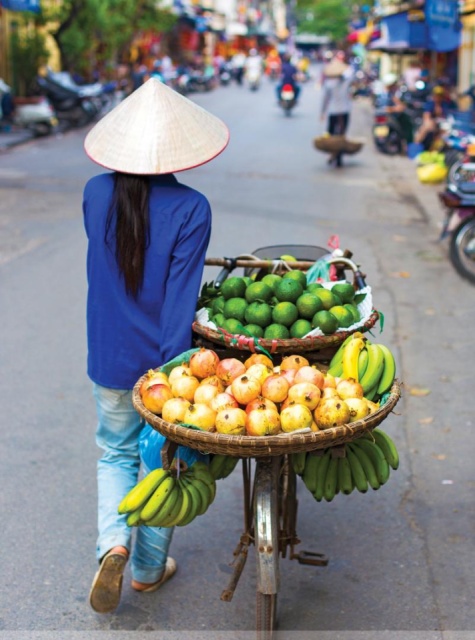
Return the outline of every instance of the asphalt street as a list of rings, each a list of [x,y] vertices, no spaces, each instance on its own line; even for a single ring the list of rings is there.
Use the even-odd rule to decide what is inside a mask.
[[[325,553],[331,560],[326,568],[303,566],[287,559],[282,561],[279,600],[279,639],[364,640],[468,640],[475,637],[474,594],[474,411],[471,367],[475,354],[475,342],[470,332],[474,288],[455,273],[448,260],[446,244],[437,242],[442,216],[435,187],[419,185],[411,160],[377,154],[370,139],[371,107],[364,101],[354,104],[349,135],[367,138],[364,148],[340,169],[328,167],[325,156],[313,149],[312,138],[324,130],[318,115],[319,93],[313,80],[303,87],[301,103],[287,119],[276,104],[273,85],[266,81],[257,93],[234,85],[192,98],[227,122],[232,136],[228,149],[213,162],[177,177],[208,195],[213,211],[213,230],[208,256],[234,256],[266,245],[292,243],[324,245],[336,234],[342,248],[349,248],[367,276],[375,305],[385,319],[372,333],[394,351],[404,395],[383,426],[394,439],[402,456],[400,468],[378,492],[337,496],[332,503],[317,503],[300,483],[298,532],[302,549]],[[205,639],[254,639],[255,569],[251,555],[231,603],[221,602],[220,595],[228,581],[233,551],[242,532],[241,482],[238,470],[218,485],[217,499],[207,514],[175,532],[171,552],[179,566],[178,574],[157,594],[132,593],[127,569],[121,605],[113,615],[98,616],[88,607],[87,596],[95,570],[96,504],[95,471],[99,451],[94,442],[95,415],[90,382],[86,376],[85,303],[85,237],[82,224],[81,197],[85,181],[100,171],[82,152],[85,130],[30,142],[0,153],[0,324],[2,328],[0,386],[2,425],[1,468],[2,550],[0,556],[0,637],[8,639]],[[218,272],[208,266],[203,279],[211,280]]]

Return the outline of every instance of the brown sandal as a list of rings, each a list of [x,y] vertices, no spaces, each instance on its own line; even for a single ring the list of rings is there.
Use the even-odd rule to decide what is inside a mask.
[[[109,551],[103,558],[93,581],[89,596],[89,601],[92,608],[99,613],[108,613],[114,611],[119,605],[121,594],[123,575],[128,558],[126,554]]]
[[[165,568],[160,579],[156,582],[149,585],[144,588],[138,588],[134,587],[132,582],[132,588],[136,591],[142,593],[149,593],[157,591],[158,589],[176,573],[177,567],[176,561],[173,558],[169,557],[167,559]]]

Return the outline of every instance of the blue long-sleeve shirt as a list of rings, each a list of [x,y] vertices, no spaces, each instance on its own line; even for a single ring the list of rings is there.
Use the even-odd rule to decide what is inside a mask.
[[[106,246],[104,239],[107,215],[113,192],[113,173],[106,173],[92,178],[85,186],[83,200],[84,223],[88,240],[87,268],[88,286],[87,311],[88,375],[96,383],[109,388],[130,389],[147,370],[158,366],[191,347],[191,329],[200,288],[205,256],[211,234],[211,210],[207,199],[199,192],[179,183],[172,174],[151,177],[150,200],[150,242],[147,250],[143,286],[136,300],[126,293],[124,281],[118,270],[115,254],[115,246]]]

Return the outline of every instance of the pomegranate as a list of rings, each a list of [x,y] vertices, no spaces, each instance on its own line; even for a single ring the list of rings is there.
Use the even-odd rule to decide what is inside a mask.
[[[286,408],[289,406],[296,404],[294,400],[291,400],[288,396],[280,405],[280,412],[281,412]]]
[[[309,366],[309,361],[304,357],[300,355],[291,355],[283,358],[280,367],[281,372],[290,369],[295,369],[297,370],[304,366]]]
[[[288,369],[280,372],[279,375],[280,375],[286,378],[289,383],[289,387],[290,386],[294,383],[297,370],[295,369]]]
[[[213,410],[217,412],[226,408],[239,407],[238,403],[231,394],[226,393],[222,392],[216,395],[211,401],[210,405]]]
[[[199,403],[192,403],[185,412],[183,422],[197,427],[205,431],[215,431],[216,412],[214,411],[207,405]]]
[[[162,416],[163,420],[173,424],[184,422],[184,417],[186,410],[190,407],[190,402],[184,398],[180,397],[173,397],[165,402],[162,409]]]
[[[375,403],[369,400],[366,400],[370,411],[369,413],[371,414],[378,410],[380,408],[379,403]]]
[[[225,358],[219,362],[216,369],[216,374],[221,381],[226,385],[229,385],[233,380],[239,376],[244,374],[246,370],[245,364],[236,358]]]
[[[246,429],[247,435],[254,436],[261,436],[274,435],[280,432],[280,416],[275,410],[263,408],[265,409],[253,409],[247,414]]]
[[[254,353],[244,362],[245,367],[248,368],[254,364],[263,364],[271,368],[274,366],[272,361],[269,357],[264,354]]]
[[[339,398],[336,388],[332,387],[324,387],[321,394],[321,398],[329,398],[334,397]]]
[[[185,398],[191,402],[193,402],[195,392],[199,385],[199,380],[193,376],[184,375],[172,383],[171,389],[175,397],[181,396]]]
[[[193,401],[196,403],[202,403],[211,406],[211,401],[220,393],[217,387],[211,384],[206,384],[204,385],[200,384],[196,389],[194,395]]]
[[[252,365],[247,369],[246,374],[248,377],[257,379],[261,385],[262,385],[266,378],[273,375],[273,369],[266,365],[257,363]]]
[[[254,378],[250,378],[245,374],[238,377],[232,381],[231,386],[232,394],[239,404],[246,405],[252,400],[258,397],[261,393],[261,384]]]
[[[142,401],[145,407],[154,414],[161,414],[164,403],[173,397],[173,393],[169,386],[162,384],[155,384],[145,389],[142,397]]]
[[[316,385],[309,382],[301,382],[290,387],[288,395],[289,400],[296,402],[294,403],[305,405],[311,410],[315,409],[319,402],[321,395],[321,391]]]
[[[370,412],[370,408],[366,399],[364,398],[357,398],[353,397],[345,400],[345,402],[348,406],[350,410],[350,422],[354,422],[363,419],[368,416]]]
[[[290,386],[289,382],[284,375],[273,374],[266,378],[266,379],[262,385],[261,393],[263,397],[275,402],[279,403],[284,401],[288,394]]]
[[[343,399],[342,400],[337,397],[321,399],[322,400],[313,412],[314,419],[317,425],[321,429],[325,429],[338,426],[343,424],[347,424],[350,420],[350,409]]]
[[[139,392],[141,396],[144,390],[150,386],[157,383],[164,384],[170,387],[170,383],[167,375],[163,372],[150,369],[147,373],[145,378],[140,387]]]
[[[269,399],[262,396],[259,396],[253,400],[246,405],[245,409],[246,413],[248,413],[253,410],[258,409],[269,409],[274,411],[278,414],[278,409],[275,403]]]
[[[216,373],[216,369],[219,362],[219,357],[216,352],[210,349],[201,348],[191,356],[189,363],[191,374],[201,380]]]
[[[347,379],[342,379],[337,383],[336,390],[339,396],[344,400],[348,398],[363,398],[364,394],[363,388],[360,383],[353,378]]]
[[[203,379],[203,380],[200,381],[200,385],[209,384],[213,385],[217,387],[219,392],[223,392],[225,387],[223,383],[216,374]]]
[[[220,410],[216,417],[216,431],[219,433],[231,435],[246,435],[246,420],[247,416],[244,410],[238,407]]]
[[[293,404],[282,410],[280,415],[282,431],[289,433],[297,430],[311,427],[313,420],[312,413],[308,407],[300,404]]]
[[[183,363],[182,365],[178,365],[171,370],[168,377],[169,379],[170,385],[172,385],[174,381],[185,376],[192,376],[188,363]]]
[[[320,370],[313,366],[305,365],[296,371],[294,382],[295,384],[305,382],[309,382],[315,385],[320,389],[323,389],[324,383],[324,374]]]
[[[336,384],[335,377],[327,372],[324,377],[323,385],[323,389],[328,388],[336,388]]]

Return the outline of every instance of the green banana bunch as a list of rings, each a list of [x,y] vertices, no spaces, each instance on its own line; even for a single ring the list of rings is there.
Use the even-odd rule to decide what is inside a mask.
[[[209,471],[215,480],[223,479],[229,476],[235,468],[240,458],[232,456],[217,454],[212,456],[209,467]]]
[[[303,475],[306,463],[307,453],[306,451],[291,454],[290,459],[293,468],[296,474],[301,476]]]
[[[395,444],[388,434],[379,428],[374,428],[370,434],[365,434],[364,438],[375,441],[374,442],[381,450],[390,467],[394,470],[397,470],[399,466],[399,455]]]

